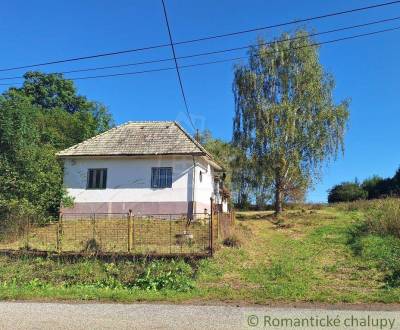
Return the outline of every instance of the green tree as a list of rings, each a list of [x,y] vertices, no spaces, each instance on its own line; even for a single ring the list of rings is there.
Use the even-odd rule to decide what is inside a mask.
[[[45,109],[61,108],[69,113],[81,112],[86,110],[90,110],[92,106],[92,102],[88,101],[86,97],[78,95],[75,86],[71,80],[64,79],[62,74],[48,74],[40,72],[28,72],[24,74],[24,82],[21,88],[15,88],[13,89],[23,95],[30,97],[32,104]]]
[[[231,165],[234,154],[233,146],[228,142],[213,137],[211,131],[206,129],[203,133],[197,135],[198,140],[204,147],[207,151],[211,153],[217,162],[224,168],[225,172],[224,185],[229,189],[231,189],[232,167]]]
[[[394,176],[392,177],[390,187],[390,192],[389,194],[393,196],[400,196],[400,167],[396,172]]]
[[[368,195],[368,199],[374,199],[379,198],[382,193],[381,191],[381,187],[384,180],[384,179],[376,175],[373,176],[364,180],[361,186],[367,193]]]
[[[62,165],[56,157],[56,152],[93,136],[109,128],[113,123],[110,115],[104,106],[78,95],[76,89],[71,81],[65,79],[60,75],[34,72],[25,74],[25,82],[21,88],[11,88],[0,96],[0,216],[9,213],[14,207],[32,210],[35,214],[48,215],[55,215],[62,201],[68,201],[62,184]]]
[[[353,201],[366,199],[368,195],[367,191],[363,190],[361,186],[355,182],[345,182],[335,186],[329,191],[328,196],[328,202],[330,203],[345,202],[349,202]]]
[[[37,110],[35,120],[40,133],[40,139],[41,143],[50,144],[59,150],[63,149],[80,142],[104,131],[113,126],[113,122],[112,117],[104,106],[100,103],[88,100],[87,98],[78,94],[76,88],[71,80],[66,79],[60,74],[47,74],[39,72],[27,72],[24,76],[25,80],[21,88],[12,88],[3,95],[7,98],[14,98],[18,96],[29,98],[31,103]]]
[[[40,213],[48,212],[52,213],[56,212],[58,205],[63,197],[64,193],[62,186],[62,172],[55,155],[55,150],[52,146],[39,144],[40,135],[35,124],[35,120],[38,110],[31,104],[29,98],[19,96],[11,99],[0,98],[0,148],[2,151],[0,155],[0,204],[5,205],[5,202],[18,201],[28,203],[29,207]]]
[[[260,39],[258,46],[252,47],[249,52],[249,61],[247,65],[238,65],[235,69],[235,74],[233,88],[235,96],[235,112],[233,136],[233,144],[242,150],[257,171],[253,171],[258,182],[267,182],[274,191],[275,210],[278,214],[282,209],[282,202],[295,191],[306,191],[320,176],[323,162],[336,157],[339,150],[343,148],[344,134],[348,116],[348,102],[334,103],[332,95],[334,84],[333,77],[325,72],[319,60],[317,48],[306,31],[298,31],[292,35],[286,33],[269,45]]]

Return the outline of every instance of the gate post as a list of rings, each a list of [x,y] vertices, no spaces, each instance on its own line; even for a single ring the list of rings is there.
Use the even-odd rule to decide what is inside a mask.
[[[131,252],[132,242],[132,211],[133,210],[129,209],[128,216],[128,250],[129,254]]]

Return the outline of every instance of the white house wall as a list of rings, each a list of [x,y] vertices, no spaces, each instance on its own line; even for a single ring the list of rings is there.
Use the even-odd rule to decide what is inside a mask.
[[[62,209],[67,213],[124,213],[131,209],[135,214],[156,213],[184,213],[191,212],[193,207],[193,194],[195,199],[195,212],[204,212],[204,207],[209,210],[210,200],[213,188],[212,170],[208,163],[196,156],[195,187],[194,195],[192,186],[193,174],[193,158],[189,156],[175,157],[160,156],[149,158],[72,158],[64,160],[64,183],[70,196],[74,199],[74,207]],[[151,188],[151,167],[172,167],[172,188]],[[107,189],[86,189],[88,168],[107,168]],[[203,173],[203,179],[200,183],[200,169]]]
[[[209,163],[200,158],[196,157],[195,162],[196,162],[195,179],[196,177],[195,186],[195,213],[202,213],[206,210],[210,213],[210,199],[212,195],[214,187],[214,175],[213,170]],[[202,181],[200,181],[200,172],[202,172]]]
[[[160,157],[158,158],[97,158],[86,159],[82,158],[72,159],[66,159],[64,163],[64,183],[70,196],[74,199],[74,208],[63,210],[67,212],[102,212],[106,213],[121,212],[126,212],[130,209],[137,213],[181,213],[187,212],[191,198],[192,165],[191,158],[172,158]],[[151,188],[151,167],[172,167],[172,188]],[[86,189],[88,168],[107,168],[107,189]]]

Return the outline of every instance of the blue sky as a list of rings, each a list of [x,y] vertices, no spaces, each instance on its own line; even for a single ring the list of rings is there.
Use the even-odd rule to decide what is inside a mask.
[[[325,168],[322,180],[308,195],[308,201],[326,201],[327,190],[333,185],[345,180],[363,179],[372,175],[391,176],[400,164],[399,130],[400,114],[398,103],[400,69],[398,65],[400,31],[322,46],[320,50],[321,63],[336,78],[335,99],[351,98],[351,116],[346,141],[345,155]],[[103,0],[37,1],[14,0],[3,2],[0,14],[0,68],[36,63],[55,59],[89,55],[96,53],[129,49],[169,42],[160,0],[139,1],[129,0],[107,1]],[[224,0],[204,0],[200,1],[166,0],[174,42],[267,25],[374,4],[380,1],[358,1],[342,0],[330,1],[310,0],[306,1]],[[117,123],[133,120],[179,120],[190,132],[190,126],[187,122],[175,72],[165,71],[140,75],[77,81],[79,93],[105,104],[113,115]],[[233,62],[214,65],[182,69],[182,77],[189,105],[197,127],[210,129],[216,137],[227,140],[231,138],[234,103],[232,91]],[[382,19],[400,16],[400,4],[312,22],[302,26],[322,31]],[[177,56],[242,46],[254,42],[259,35],[269,39],[295,27],[287,27],[262,32],[198,43],[177,46]],[[144,52],[43,67],[39,70],[50,72],[126,63],[169,57],[172,52],[167,48]],[[400,26],[400,21],[317,37],[321,41],[392,27]],[[163,63],[85,73],[76,73],[68,77],[114,73],[169,67],[172,63]],[[243,51],[178,61],[182,65],[245,55]],[[0,78],[24,74],[23,70],[0,73]],[[0,86],[0,92],[8,87]]]

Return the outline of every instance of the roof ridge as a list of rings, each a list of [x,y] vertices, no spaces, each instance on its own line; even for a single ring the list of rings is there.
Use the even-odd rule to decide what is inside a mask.
[[[179,122],[175,121],[174,120],[174,124],[190,139],[196,146],[197,147],[203,152],[207,154],[208,156],[212,158],[211,154],[193,137],[181,126]]]
[[[143,120],[144,121],[128,121],[124,124],[132,124],[149,123],[173,123],[176,122],[171,120],[159,121],[150,121],[152,120],[147,121]]]

